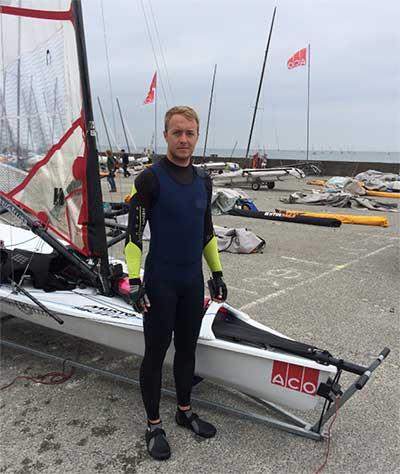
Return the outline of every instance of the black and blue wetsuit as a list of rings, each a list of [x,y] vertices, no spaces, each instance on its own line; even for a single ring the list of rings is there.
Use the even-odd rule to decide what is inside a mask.
[[[147,292],[151,305],[144,319],[145,353],[140,372],[140,378],[143,399],[148,418],[152,420],[159,418],[159,411],[162,365],[173,334],[175,347],[174,372],[178,404],[182,406],[189,405],[195,364],[195,350],[203,315],[204,283],[202,268],[202,254],[214,276],[222,273],[211,217],[211,201],[212,187],[210,178],[201,176],[193,166],[179,167],[166,158],[137,176],[131,197],[128,230],[125,252],[131,285],[139,283],[139,277],[142,249],[142,235],[146,221],[149,221],[151,235],[149,252],[146,259],[144,279]]]

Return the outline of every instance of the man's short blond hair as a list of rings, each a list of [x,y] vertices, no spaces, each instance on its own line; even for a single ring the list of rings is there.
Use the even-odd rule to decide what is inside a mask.
[[[164,129],[166,133],[167,132],[169,123],[170,120],[173,115],[178,114],[183,115],[186,119],[191,120],[195,120],[197,125],[197,131],[199,134],[199,119],[198,115],[195,110],[188,106],[174,106],[166,112],[165,117],[165,121],[164,119],[165,125]]]

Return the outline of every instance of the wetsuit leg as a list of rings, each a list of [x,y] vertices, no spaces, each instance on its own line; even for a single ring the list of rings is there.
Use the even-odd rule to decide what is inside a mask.
[[[160,395],[162,375],[162,368],[165,356],[171,341],[174,325],[177,301],[177,294],[174,285],[166,281],[159,281],[150,280],[150,282],[146,282],[146,289],[151,305],[144,317],[145,354],[140,369],[140,382],[143,401],[147,415],[149,420],[154,420],[159,418],[159,413]]]
[[[190,405],[190,401],[195,365],[195,351],[204,312],[204,285],[203,276],[202,274],[194,280],[179,287],[179,297],[177,305],[174,333],[175,354],[174,363],[174,373],[178,404],[182,406]]]

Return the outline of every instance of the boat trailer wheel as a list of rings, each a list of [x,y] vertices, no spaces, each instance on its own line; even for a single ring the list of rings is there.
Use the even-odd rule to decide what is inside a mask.
[[[267,182],[267,185],[268,189],[273,189],[275,186],[275,182]]]
[[[257,191],[260,189],[260,183],[258,182],[253,182],[251,185],[252,190]]]

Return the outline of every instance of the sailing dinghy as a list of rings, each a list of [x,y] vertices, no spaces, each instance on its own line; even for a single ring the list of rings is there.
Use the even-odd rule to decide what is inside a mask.
[[[1,316],[10,315],[75,336],[137,355],[143,355],[144,347],[142,318],[123,297],[126,280],[122,264],[109,259],[101,190],[80,0],[54,2],[50,0],[37,0],[35,9],[24,7],[32,2],[13,0],[0,7],[2,34],[8,40],[2,44],[3,69],[2,112],[2,144],[8,154],[13,154],[18,165],[32,153],[42,153],[43,158],[12,188],[0,190],[0,204],[7,218],[0,223],[1,282],[0,287]],[[333,357],[328,351],[290,339],[280,333],[253,320],[246,314],[225,303],[210,302],[206,305],[196,356],[196,376],[236,389],[284,416],[288,422],[242,412],[219,405],[220,409],[268,423],[291,432],[314,439],[325,438],[324,425],[347,400],[367,383],[371,374],[390,352],[386,347],[369,366],[365,367]],[[317,423],[310,424],[284,410],[280,404],[295,410],[311,410],[321,405],[322,413]],[[345,391],[340,387],[339,380],[343,370],[355,374],[355,380]],[[171,350],[167,356],[167,362],[172,363]],[[49,108],[57,113],[49,116]],[[0,342],[10,346],[9,340]],[[23,227],[15,226],[17,220]]]

